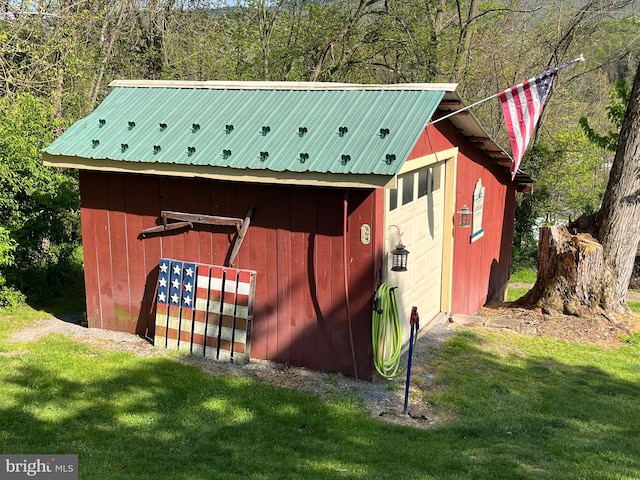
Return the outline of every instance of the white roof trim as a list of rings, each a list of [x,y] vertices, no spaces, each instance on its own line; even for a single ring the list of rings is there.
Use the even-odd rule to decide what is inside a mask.
[[[295,82],[273,81],[191,81],[157,80],[113,80],[108,87],[168,88],[213,89],[252,90],[260,89],[269,90],[363,90],[396,91],[417,90],[454,92],[457,87],[458,83],[417,83],[395,84],[361,84],[318,82]]]
[[[395,188],[394,176],[367,174],[330,174],[286,171],[278,172],[263,170],[234,169],[229,167],[215,167],[199,165],[191,165],[137,162],[127,162],[115,160],[101,160],[79,157],[51,155],[43,152],[43,162],[45,166],[107,172],[143,174],[195,178],[205,178],[241,182],[316,186],[323,187],[368,188]]]

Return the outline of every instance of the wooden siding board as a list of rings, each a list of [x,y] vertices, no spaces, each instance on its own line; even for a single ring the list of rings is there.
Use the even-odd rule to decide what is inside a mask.
[[[198,240],[198,245],[199,257],[203,263],[212,264],[213,254],[213,229],[210,227],[199,231]],[[197,182],[198,212],[207,215],[212,215],[213,213],[211,209],[211,181],[200,179]]]
[[[114,313],[110,320],[108,328],[122,331],[135,332],[136,328],[135,321],[132,321],[131,299],[129,290],[130,280],[129,276],[130,270],[130,264],[126,226],[124,175],[111,175],[108,180],[108,200],[111,259],[113,297],[114,303]]]
[[[99,188],[104,179],[99,173],[81,170],[80,175],[81,219],[83,235],[82,240],[84,255],[84,270],[87,316],[88,322],[91,327],[102,327],[100,285],[98,265],[98,250],[97,241],[99,233],[96,229],[106,210],[106,188]]]
[[[141,179],[131,175],[123,175],[125,215],[125,225],[129,271],[129,297],[131,321],[135,323],[135,334],[142,335],[147,335],[147,325],[145,321],[140,321],[144,309],[145,289],[147,278],[145,267],[144,246],[139,233],[144,229],[142,206],[146,192],[139,187]]]
[[[188,213],[198,213],[198,202],[197,191],[194,179],[190,179],[174,178],[172,186],[172,196],[173,210]],[[189,262],[200,262],[199,231],[200,227],[194,224],[194,228],[190,228],[183,230],[178,234],[174,235],[174,246],[179,249],[175,252],[180,254],[174,258]]]
[[[95,227],[98,280],[101,311],[100,323],[99,328],[113,329],[112,320],[114,316],[114,295],[112,274],[111,245],[108,204],[109,193],[108,186],[108,179],[103,177],[92,186],[97,190],[98,195],[103,194],[106,203],[103,210],[96,211],[93,219]]]
[[[212,265],[224,265],[228,250],[229,242],[227,237],[231,229],[228,227],[212,227],[212,245],[213,249],[212,256]],[[225,183],[212,185],[211,190],[211,214],[223,216],[228,215],[226,207],[228,199],[227,194],[227,187]]]
[[[238,200],[237,196],[238,190],[238,185],[227,181],[224,185],[225,199],[224,197],[225,206],[223,216],[233,217],[238,218]],[[224,234],[225,244],[222,252],[222,261],[221,265],[226,265],[229,259],[236,232],[235,227],[224,227],[219,231]]]
[[[317,354],[325,366],[331,366],[331,346],[332,294],[331,290],[332,278],[332,268],[330,260],[332,251],[331,229],[333,212],[331,206],[331,191],[327,189],[318,189],[318,228],[316,244],[316,256],[314,269],[317,294]]]
[[[266,307],[267,315],[266,319],[267,341],[267,359],[275,361],[278,357],[278,329],[280,300],[278,293],[279,289],[277,232],[272,223],[276,215],[275,211],[279,207],[272,200],[270,192],[265,192],[265,200],[269,199],[267,203],[269,210],[267,220],[269,226],[266,232],[266,243],[273,248],[266,248],[266,260],[267,264],[265,281],[267,285]]]
[[[253,229],[252,227],[253,223],[250,219],[248,230],[246,232],[235,261],[234,267],[239,268],[251,269],[251,246]],[[242,186],[236,191],[236,217],[244,220],[250,208],[255,206],[251,202],[249,192],[249,188],[242,188]],[[234,246],[231,243],[229,250]],[[232,239],[235,240],[235,235]]]
[[[290,215],[290,244],[291,276],[290,281],[291,323],[291,363],[297,365],[305,365],[305,352],[304,348],[305,334],[305,298],[309,293],[307,273],[307,255],[305,246],[308,242],[308,235],[304,230],[304,220],[306,215],[312,216],[312,213],[307,211],[302,190],[298,188],[291,188]]]
[[[348,325],[347,321],[344,283],[343,230],[343,215],[344,190],[339,190],[332,190],[332,200],[331,204],[334,211],[332,218],[331,231],[332,231],[331,240],[332,245],[330,261],[332,267],[331,278],[332,312],[331,325],[331,367],[334,372],[349,372],[351,364],[351,356]],[[347,262],[350,254],[347,250]]]
[[[291,362],[292,322],[291,294],[292,284],[291,236],[290,232],[291,226],[290,210],[291,198],[291,189],[274,189],[272,201],[275,207],[274,216],[276,228],[277,262],[277,341],[277,362],[286,363]]]
[[[373,241],[365,245],[361,240],[361,228],[363,224],[372,225],[374,212],[373,191],[357,190],[350,193],[349,202],[350,206],[349,223],[350,269],[349,289],[351,317],[351,324],[357,368],[357,376],[361,379],[369,379],[372,373],[371,368],[372,361],[371,352],[371,323],[372,300],[375,288],[374,283],[375,262]]]
[[[160,177],[158,182],[159,192],[159,198],[160,208],[156,215],[159,219],[162,210],[173,210],[172,193],[171,189],[172,179],[167,177]],[[173,232],[170,234],[161,234],[159,235],[161,246],[161,258],[177,258],[176,254],[177,252],[174,248],[174,237],[177,232]]]
[[[144,297],[142,301],[143,309],[138,322],[140,329],[146,330],[146,336],[153,339],[155,332],[155,326],[156,304],[155,299],[158,276],[158,267],[162,254],[162,238],[158,234],[141,239],[144,253],[144,271],[146,276]],[[137,188],[144,192],[140,205],[143,213],[142,218],[142,229],[156,227],[161,208],[160,201],[160,186],[158,177],[142,176],[137,176]]]
[[[319,204],[316,189],[304,189],[303,194],[304,212],[301,229],[305,233],[304,254],[305,258],[304,285],[303,300],[300,304],[304,335],[301,342],[304,356],[304,366],[316,370],[322,370],[322,359],[319,354],[317,338],[318,332],[318,321],[320,317],[318,310],[318,291],[316,277],[317,258],[316,253],[318,232]]]
[[[269,253],[273,246],[268,241],[268,229],[264,222],[269,218],[270,212],[268,205],[265,188],[260,185],[254,185],[249,191],[249,202],[256,207],[251,223],[251,242],[248,246],[250,254],[250,268],[257,272],[255,288],[254,319],[252,330],[252,354],[258,358],[266,359],[270,358],[267,341],[270,335],[268,327],[274,314],[271,307],[271,294],[270,289],[275,289],[275,272],[270,271],[268,262],[269,256],[274,257]]]

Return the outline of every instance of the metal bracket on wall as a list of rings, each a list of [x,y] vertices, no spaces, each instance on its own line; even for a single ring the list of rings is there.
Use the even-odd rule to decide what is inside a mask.
[[[142,237],[182,228],[193,228],[193,224],[200,224],[220,226],[232,226],[236,228],[236,234],[226,266],[232,266],[234,262],[247,230],[248,230],[255,207],[251,207],[244,219],[238,218],[218,216],[195,214],[171,211],[161,211],[162,225],[146,229],[141,232]]]

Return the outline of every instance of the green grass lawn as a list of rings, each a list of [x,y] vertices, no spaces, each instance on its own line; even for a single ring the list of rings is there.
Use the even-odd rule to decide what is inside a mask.
[[[6,344],[6,335],[33,317],[0,317],[0,451],[4,453],[78,453],[81,480],[138,479],[188,480],[195,479],[511,479],[636,479],[640,477],[640,347],[636,343],[612,351],[516,334],[493,334],[476,331],[462,333],[448,341],[433,361],[437,369],[436,390],[427,399],[456,419],[429,431],[384,424],[366,416],[356,399],[346,394],[327,401],[295,391],[266,385],[241,377],[216,377],[167,357],[145,357],[98,349],[55,335],[30,344]]]
[[[519,269],[512,274],[509,280],[509,283],[513,283],[534,284],[536,280],[536,271],[532,269]],[[512,302],[518,299],[528,292],[530,288],[522,287],[514,287],[510,286],[507,288],[506,299],[507,302]]]
[[[515,271],[511,276],[509,280],[510,283],[523,283],[534,284],[536,281],[537,272],[535,270],[528,268],[522,268]]]
[[[519,287],[513,287],[509,286],[507,290],[506,301],[508,302],[512,302],[516,300],[517,300],[523,296],[530,290],[529,288]]]

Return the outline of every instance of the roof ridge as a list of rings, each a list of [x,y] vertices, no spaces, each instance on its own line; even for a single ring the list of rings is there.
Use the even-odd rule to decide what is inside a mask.
[[[113,87],[154,88],[214,89],[253,90],[259,89],[270,90],[362,90],[395,91],[417,90],[432,91],[442,91],[451,92],[456,90],[458,83],[417,83],[383,84],[364,84],[321,82],[298,82],[276,81],[201,81],[167,80],[114,80],[108,86]]]

